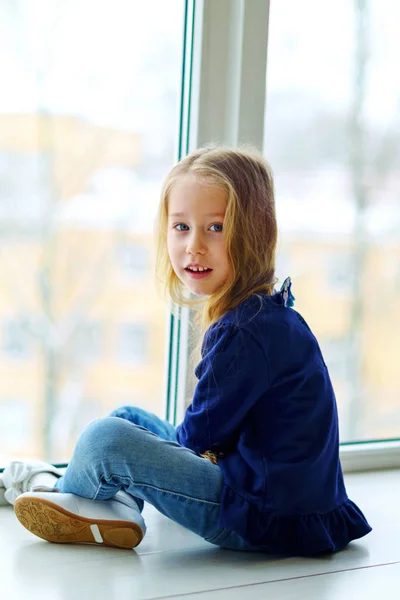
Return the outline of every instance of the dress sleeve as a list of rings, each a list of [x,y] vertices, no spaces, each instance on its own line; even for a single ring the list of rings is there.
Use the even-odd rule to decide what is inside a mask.
[[[208,450],[217,454],[223,453],[235,444],[240,432],[241,425],[248,412],[267,390],[269,385],[269,375],[268,364],[262,347],[252,334],[240,327],[233,325],[219,325],[207,336],[207,350],[195,373],[199,379],[192,402],[187,409],[184,420],[177,428],[177,439],[180,444],[200,454]]]

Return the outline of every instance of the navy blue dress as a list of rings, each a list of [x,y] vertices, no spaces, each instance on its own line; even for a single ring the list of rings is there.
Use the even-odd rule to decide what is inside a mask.
[[[195,370],[198,381],[192,403],[187,409],[183,423],[177,427],[178,442],[199,454],[209,451],[216,454],[224,480],[221,502],[220,525],[236,532],[249,543],[265,551],[295,555],[309,555],[340,550],[352,541],[372,531],[362,512],[347,496],[340,463],[337,406],[329,374],[316,339],[301,315],[292,309],[291,281],[288,277],[280,291],[271,295],[253,295],[210,327],[203,340],[202,359]]]

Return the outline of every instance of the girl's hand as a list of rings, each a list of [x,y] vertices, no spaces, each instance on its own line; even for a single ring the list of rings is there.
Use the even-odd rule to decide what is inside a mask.
[[[201,454],[200,455],[200,456],[209,460],[214,464],[216,464],[218,463],[218,459],[216,455],[213,453],[207,450],[207,451]]]

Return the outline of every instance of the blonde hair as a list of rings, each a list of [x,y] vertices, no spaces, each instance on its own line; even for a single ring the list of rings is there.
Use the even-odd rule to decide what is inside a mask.
[[[222,147],[203,147],[186,156],[172,168],[163,185],[156,227],[157,242],[156,275],[168,296],[179,305],[193,307],[201,305],[203,326],[208,327],[252,294],[261,293],[272,295],[275,282],[275,256],[277,241],[277,227],[275,209],[273,177],[269,166],[259,152],[246,148],[234,149]],[[225,190],[227,194],[227,205],[223,227],[224,238],[231,267],[231,276],[221,289],[205,299],[190,299],[182,283],[173,270],[167,249],[168,198],[172,188],[179,179],[191,173],[200,179]]]

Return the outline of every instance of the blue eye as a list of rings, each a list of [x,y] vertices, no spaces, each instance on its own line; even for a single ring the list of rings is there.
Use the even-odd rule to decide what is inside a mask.
[[[219,223],[211,225],[210,230],[214,231],[215,232],[222,232],[223,228],[223,225]]]
[[[179,223],[174,226],[174,228],[178,231],[186,231],[190,228],[188,226],[183,223]],[[187,229],[182,229],[185,228]]]

